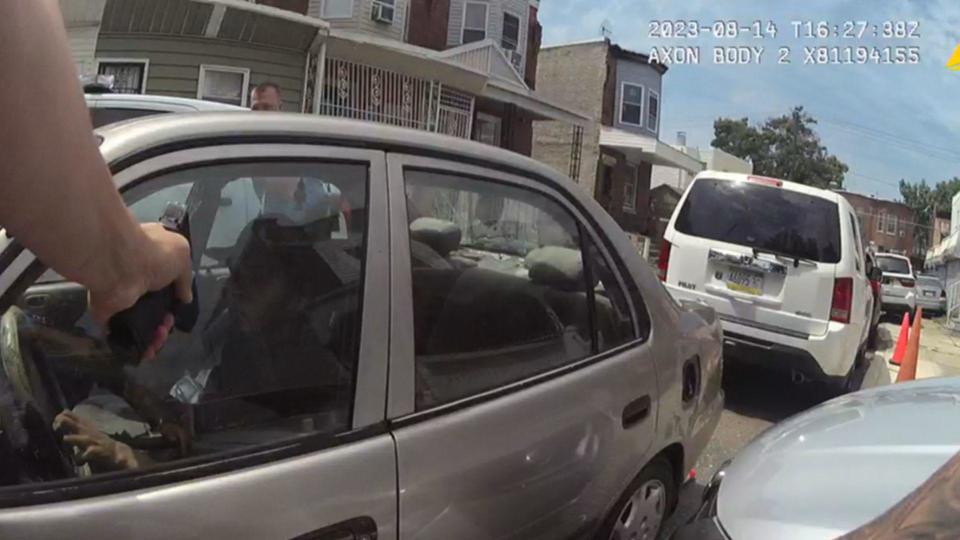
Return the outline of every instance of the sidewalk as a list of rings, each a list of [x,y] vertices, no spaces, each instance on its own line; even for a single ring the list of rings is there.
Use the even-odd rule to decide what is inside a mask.
[[[955,334],[945,327],[945,319],[941,318],[934,319],[924,318],[922,323],[917,371],[917,379],[935,377],[944,377],[960,375],[960,334]],[[895,381],[900,368],[887,362],[892,355],[900,328],[898,324],[890,322],[881,322],[879,330],[878,348],[874,356],[881,357],[889,372],[891,381]]]

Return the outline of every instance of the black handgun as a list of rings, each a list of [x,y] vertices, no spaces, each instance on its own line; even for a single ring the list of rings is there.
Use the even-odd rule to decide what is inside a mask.
[[[191,332],[198,318],[198,303],[196,282],[194,278],[193,285],[193,302],[185,304],[178,300],[173,283],[160,291],[149,292],[143,296],[131,307],[114,315],[109,321],[107,340],[111,349],[121,362],[133,365],[139,364],[157,329],[161,325],[166,314],[173,313],[175,322],[175,328],[184,332]],[[184,205],[177,203],[169,203],[160,218],[160,223],[168,230],[180,234],[190,241],[189,216]]]

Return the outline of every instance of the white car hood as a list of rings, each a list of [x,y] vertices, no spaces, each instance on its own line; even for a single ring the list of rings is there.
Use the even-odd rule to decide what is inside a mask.
[[[768,430],[742,450],[727,468],[718,496],[717,518],[733,540],[782,538],[801,539],[820,539],[833,538],[855,529],[883,513],[923,482],[960,449],[960,378],[933,379],[878,388],[840,397],[789,419]]]

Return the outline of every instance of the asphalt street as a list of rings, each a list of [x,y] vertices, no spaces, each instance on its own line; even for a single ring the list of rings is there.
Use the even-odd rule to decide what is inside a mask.
[[[710,442],[696,464],[697,477],[695,482],[689,482],[682,488],[677,510],[664,528],[660,538],[668,539],[675,529],[689,520],[698,508],[703,490],[719,465],[731,458],[745,445],[771,425],[834,397],[837,393],[824,384],[812,382],[796,384],[785,374],[766,369],[737,365],[735,360],[728,360],[725,365],[723,381],[726,403],[719,424]],[[865,388],[891,383],[884,356],[871,354],[867,366],[859,374],[858,387]],[[895,325],[883,324],[879,333],[880,351],[891,347],[893,338],[890,331]]]

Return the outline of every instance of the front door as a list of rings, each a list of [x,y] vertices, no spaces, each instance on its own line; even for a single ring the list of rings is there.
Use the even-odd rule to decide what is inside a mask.
[[[592,534],[626,485],[642,467],[655,430],[657,395],[656,376],[649,348],[647,318],[623,296],[624,286],[607,252],[582,216],[559,192],[531,180],[475,166],[411,156],[390,155],[389,160],[393,273],[390,388],[388,410],[397,443],[401,539],[545,539],[580,538]]]
[[[120,370],[102,346],[104,338],[85,312],[85,291],[50,272],[33,281],[40,264],[9,242],[0,257],[7,265],[0,272],[4,341],[20,346],[3,348],[0,404],[3,421],[23,419],[21,432],[0,435],[0,536],[44,538],[298,538],[396,538],[396,448],[385,426],[388,312],[381,299],[388,295],[386,212],[385,156],[382,152],[301,145],[246,144],[183,149],[148,157],[114,174],[133,213],[143,221],[155,221],[169,201],[183,203],[190,212],[193,254],[201,316],[192,333],[175,333],[156,359]],[[56,421],[63,429],[65,417],[85,441],[58,445],[50,426]],[[102,452],[125,456],[123,460],[103,459]]]

